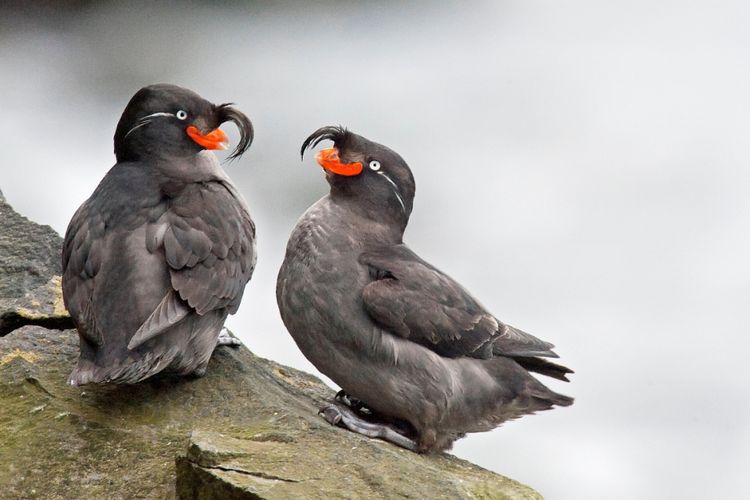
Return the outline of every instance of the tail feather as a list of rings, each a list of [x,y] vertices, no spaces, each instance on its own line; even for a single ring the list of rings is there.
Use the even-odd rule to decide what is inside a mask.
[[[574,402],[574,398],[560,394],[550,390],[547,390],[543,395],[535,396],[533,397],[540,401],[546,408],[543,409],[549,409],[555,406],[563,406],[563,407],[572,405]]]
[[[173,348],[156,355],[149,353],[136,361],[132,361],[128,363],[101,367],[88,360],[80,360],[68,379],[69,385],[78,386],[93,383],[133,384],[152,376],[168,367],[180,352]]]
[[[141,346],[133,350],[125,350],[124,345],[119,351],[105,344],[98,350],[82,343],[81,358],[67,381],[72,385],[82,385],[90,383],[104,383],[131,384],[139,382],[165,370],[178,374],[201,373],[205,368],[215,347],[222,326],[227,315],[226,310],[210,311],[204,316],[189,315],[160,334],[148,340]]]
[[[537,373],[568,382],[567,374],[575,373],[572,370],[562,365],[551,362],[547,360],[535,357],[513,357],[511,358],[528,371]]]
[[[551,409],[556,406],[561,406],[563,407],[572,405],[574,402],[574,398],[555,392],[551,390],[539,382],[537,380],[535,384],[536,387],[527,391],[527,393],[533,403],[530,404],[530,410],[535,411],[546,410]]]

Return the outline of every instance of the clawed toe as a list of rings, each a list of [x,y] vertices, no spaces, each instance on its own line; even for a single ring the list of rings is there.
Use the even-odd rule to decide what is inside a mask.
[[[340,411],[336,405],[330,404],[320,409],[318,413],[330,424],[335,426],[339,424],[342,420],[342,416]]]

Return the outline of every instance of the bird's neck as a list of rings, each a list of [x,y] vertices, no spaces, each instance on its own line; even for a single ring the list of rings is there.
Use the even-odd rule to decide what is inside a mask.
[[[349,198],[344,198],[329,196],[328,199],[331,206],[332,215],[338,219],[351,235],[364,243],[372,243],[382,245],[401,243],[406,225],[406,221],[400,220],[392,214],[385,214],[376,210],[371,210]]]
[[[359,220],[361,226],[368,229],[375,228],[380,234],[384,231],[390,234],[400,242],[409,220],[405,213],[398,207],[371,202],[365,197],[338,192],[332,190],[330,196],[331,202],[341,208],[342,216]]]
[[[203,151],[196,154],[182,157],[155,157],[151,159],[150,164],[154,169],[156,174],[163,179],[163,183],[174,183],[185,184],[199,182],[206,182],[220,180],[229,180],[214,154],[208,151]]]

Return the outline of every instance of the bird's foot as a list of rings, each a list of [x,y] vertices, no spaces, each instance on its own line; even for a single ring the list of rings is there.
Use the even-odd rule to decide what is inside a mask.
[[[414,436],[416,432],[409,422],[402,420],[388,417],[377,412],[368,407],[364,402],[351,396],[342,389],[335,395],[335,401],[344,404],[349,407],[362,418],[370,422],[375,421],[389,425],[399,433],[407,437]]]
[[[328,422],[332,425],[337,425],[371,438],[378,438],[386,441],[411,451],[417,451],[417,445],[414,440],[401,433],[401,430],[388,423],[374,422],[367,420],[359,415],[351,408],[345,404],[335,401],[320,409],[319,413]]]
[[[242,342],[235,336],[224,326],[221,330],[217,339],[217,346],[227,346],[236,347],[242,345]]]

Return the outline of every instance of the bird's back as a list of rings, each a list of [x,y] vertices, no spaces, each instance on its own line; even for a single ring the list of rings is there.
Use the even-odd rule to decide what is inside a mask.
[[[201,182],[166,184],[148,164],[126,163],[114,166],[73,218],[66,234],[63,255],[63,290],[65,302],[78,327],[81,338],[81,358],[78,367],[71,376],[71,382],[78,384],[103,381],[136,382],[166,368],[186,374],[207,363],[227,314],[236,309],[255,262],[254,227],[244,204],[220,178]],[[162,329],[159,335],[128,348],[133,336],[169,294],[175,294],[175,282],[184,289],[185,298],[195,298],[195,307],[202,306],[199,315],[176,294],[174,300],[188,311],[179,322]],[[200,267],[194,253],[211,262],[211,251],[218,252],[229,263],[223,268]],[[227,237],[209,234],[208,226],[215,228]],[[197,221],[208,221],[201,231],[193,228]],[[182,261],[182,267],[170,266],[170,259]],[[215,202],[216,209],[205,208],[211,201]],[[206,249],[196,247],[208,241]],[[214,284],[212,280],[225,280]]]

